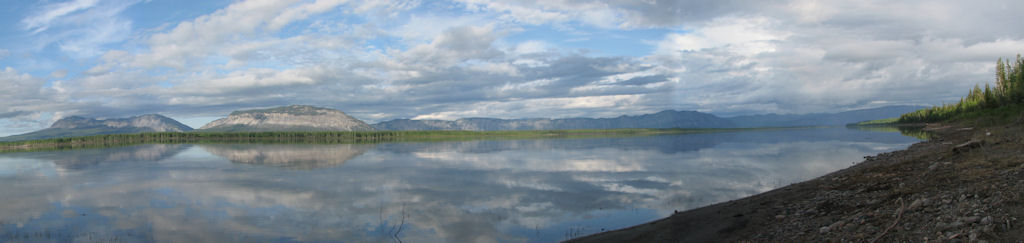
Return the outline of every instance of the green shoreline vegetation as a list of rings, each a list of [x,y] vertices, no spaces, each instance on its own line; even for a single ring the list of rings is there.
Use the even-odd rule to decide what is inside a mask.
[[[904,124],[913,123],[922,123],[952,121],[965,121],[980,118],[985,118],[989,121],[979,121],[977,122],[993,124],[1023,118],[1022,113],[1024,102],[1024,59],[1018,54],[1015,61],[1000,58],[996,65],[996,80],[994,89],[987,82],[983,89],[977,85],[970,91],[966,97],[961,98],[959,102],[952,104],[945,104],[920,110],[902,115],[896,122]]]
[[[996,83],[994,87],[986,83],[983,89],[978,84],[956,103],[939,105],[904,114],[899,117],[865,121],[849,124],[847,126],[860,127],[883,126],[922,126],[926,123],[945,122],[971,122],[976,125],[985,126],[995,124],[1002,124],[1015,121],[1024,121],[1024,59],[1018,54],[1015,61],[1005,60],[1001,58],[997,60],[996,69]]]
[[[98,135],[4,142],[0,142],[0,152],[12,152],[107,147],[154,143],[322,143],[326,144],[337,143],[421,142],[440,141],[499,139],[569,138],[596,137],[647,136],[653,135],[726,132],[786,128],[733,128],[683,129],[598,129],[576,130],[535,130],[513,131],[394,131],[336,132],[164,132]]]
[[[864,127],[873,126],[891,126],[898,123],[899,118],[884,118],[886,119],[871,120],[858,122],[856,123],[849,124],[846,126],[860,126]]]

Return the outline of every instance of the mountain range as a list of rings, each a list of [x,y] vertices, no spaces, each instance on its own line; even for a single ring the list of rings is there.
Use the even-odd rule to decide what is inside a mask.
[[[924,108],[920,106],[891,106],[834,113],[749,115],[724,118],[710,114],[693,111],[680,111],[668,110],[650,114],[609,118],[575,118],[553,119],[542,118],[524,119],[468,118],[453,120],[421,120],[399,119],[382,122],[371,125],[335,109],[301,105],[293,105],[264,109],[245,110],[232,112],[228,117],[213,121],[196,130],[202,132],[318,131],[424,130],[461,130],[482,131],[505,130],[554,130],[577,129],[658,128],[729,128],[807,126],[837,126],[861,121],[897,117],[902,114]],[[101,120],[76,116],[60,119],[49,128],[29,133],[0,138],[0,141],[9,141],[109,134],[151,132],[187,132],[193,129],[170,118],[161,115],[150,114],[127,118],[118,118]]]
[[[897,117],[903,114],[926,108],[925,106],[886,106],[877,108],[854,110],[836,113],[787,114],[783,115],[777,114],[751,115],[726,118],[732,122],[738,127],[776,127],[799,126],[840,126],[852,123],[863,121]]]
[[[923,106],[888,106],[877,108],[847,111],[838,113],[820,113],[793,115],[783,115],[775,114],[742,116],[723,118],[710,114],[693,111],[679,111],[667,110],[656,113],[633,116],[621,116],[614,118],[577,118],[555,119],[506,119],[484,118],[465,118],[452,121],[442,120],[419,120],[399,119],[373,124],[373,127],[379,130],[465,130],[480,131],[503,130],[542,130],[587,129],[642,128],[741,128],[807,126],[838,126],[862,121],[896,117],[909,112],[924,108]]]
[[[115,134],[149,132],[183,132],[192,131],[193,129],[173,119],[157,114],[148,114],[144,115],[125,118],[106,119],[102,120],[77,116],[72,116],[63,118],[55,122],[48,128],[28,133],[0,138],[0,141],[9,141],[43,139],[61,137],[88,136],[92,135]]]

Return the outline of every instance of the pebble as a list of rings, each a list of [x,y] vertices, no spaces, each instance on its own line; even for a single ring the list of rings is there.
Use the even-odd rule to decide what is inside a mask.
[[[917,210],[924,206],[928,206],[930,204],[930,200],[926,198],[921,198],[916,200],[911,203],[908,209],[913,211],[916,210]]]
[[[819,229],[819,233],[820,233],[824,234],[829,232],[830,230],[828,226],[824,226],[820,228]]]
[[[835,222],[829,226],[828,226],[830,230],[834,230],[835,229],[841,228],[845,223],[845,222],[841,220],[836,222]]]
[[[987,216],[983,218],[982,218],[980,222],[984,225],[988,225],[994,222],[993,218],[991,216]]]
[[[843,228],[844,231],[849,232],[854,232],[857,230],[858,226],[857,224],[852,224],[846,224]]]
[[[775,219],[779,219],[780,220],[785,218],[787,216],[783,215],[779,214],[781,215],[777,215],[776,214]]]
[[[876,226],[869,224],[868,224],[863,227],[865,232],[870,233],[874,233],[878,231],[878,228]]]
[[[967,224],[975,223],[979,221],[979,217],[975,216],[969,216],[967,217],[960,218],[962,219],[960,220]]]
[[[963,223],[959,221],[955,221],[957,222],[947,223],[941,223],[943,222],[936,223],[936,228],[943,231],[955,228],[957,228],[963,225]]]

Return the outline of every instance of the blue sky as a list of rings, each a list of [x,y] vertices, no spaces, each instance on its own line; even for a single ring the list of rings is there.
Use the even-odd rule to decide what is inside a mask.
[[[397,118],[423,119],[561,117],[604,117],[650,113],[668,109],[701,111],[726,116],[746,114],[828,112],[902,104],[935,104],[954,101],[975,83],[990,82],[996,58],[1012,56],[1024,49],[1024,27],[1009,24],[1023,3],[1010,1],[975,4],[959,1],[732,1],[456,0],[452,1],[302,0],[194,1],[76,0],[68,1],[4,1],[0,16],[0,87],[0,136],[42,129],[59,118],[72,115],[107,118],[160,113],[195,127],[239,109],[305,104],[335,108],[372,123]]]

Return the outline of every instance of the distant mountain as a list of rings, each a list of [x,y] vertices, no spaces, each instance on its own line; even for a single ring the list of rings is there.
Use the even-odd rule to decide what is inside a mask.
[[[465,118],[452,121],[438,120],[419,120],[399,119],[379,123],[372,125],[379,130],[462,130],[481,131],[504,130],[552,130],[575,129],[607,129],[630,128],[715,128],[734,127],[735,125],[730,121],[710,114],[693,111],[677,111],[667,110],[656,113],[634,116],[622,116],[614,118],[601,118],[533,119],[506,119],[484,118]]]
[[[897,117],[903,114],[918,110],[927,107],[921,106],[887,106],[878,108],[855,110],[837,113],[818,113],[794,115],[782,115],[776,114],[754,115],[732,117],[726,118],[739,127],[775,127],[798,126],[836,126],[863,121]]]
[[[0,138],[0,141],[8,141],[42,139],[64,137],[130,133],[151,132],[181,132],[190,131],[193,129],[173,119],[157,114],[148,114],[127,118],[118,118],[101,120],[76,116],[65,117],[52,124],[50,128],[28,133]]]
[[[751,127],[826,126],[838,126],[863,121],[895,117],[926,107],[920,106],[891,106],[834,113],[820,113],[793,115],[765,114],[723,118],[710,114],[693,111],[680,111],[668,110],[650,114],[610,118],[522,119],[466,118],[452,121],[442,120],[417,120],[401,119],[382,122],[371,126],[338,110],[304,105],[293,105],[273,108],[238,111],[233,112],[226,118],[218,119],[203,126],[199,131],[244,132],[273,131],[361,131],[384,130],[459,130],[482,131],[505,130],[550,130],[583,129],[656,128],[718,128]],[[193,129],[170,118],[154,114],[133,117],[100,120],[75,116],[60,119],[49,128],[24,134],[2,137],[0,141],[11,141],[108,134],[151,132],[185,132]]]
[[[503,130],[548,130],[571,129],[605,129],[628,128],[724,128],[747,127],[781,127],[804,126],[838,126],[861,121],[897,117],[903,114],[925,108],[921,106],[887,106],[878,108],[855,110],[837,113],[818,113],[795,115],[787,115],[771,114],[742,116],[723,118],[710,114],[693,111],[678,111],[668,110],[652,114],[633,116],[622,116],[613,118],[521,119],[468,118],[451,121],[445,120],[419,120],[399,119],[373,124],[373,127],[379,130],[463,130],[480,131]]]
[[[284,131],[373,131],[373,127],[340,111],[333,109],[302,105],[294,105],[273,108],[238,111],[232,112],[228,117],[213,121],[198,129],[204,131],[239,132]]]

